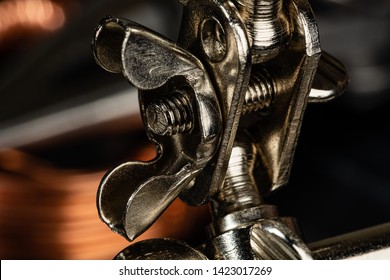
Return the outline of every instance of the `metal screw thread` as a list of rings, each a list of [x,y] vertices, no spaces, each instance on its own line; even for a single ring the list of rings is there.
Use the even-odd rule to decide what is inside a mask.
[[[242,114],[244,114],[259,110],[259,109],[263,110],[269,108],[273,101],[275,96],[275,92],[272,79],[268,73],[265,70],[261,72],[252,72],[249,83],[248,89],[246,93],[245,98],[244,105],[242,110]]]
[[[235,146],[233,147],[226,174],[224,184],[220,191],[214,199],[212,199],[212,211],[215,217],[221,217],[227,214],[231,213],[252,207],[260,206],[262,202],[253,174],[256,156],[257,155],[256,148],[253,144],[249,142],[249,139],[241,139],[235,141]]]
[[[194,123],[194,116],[190,100],[186,92],[177,91],[165,99],[159,100],[149,105],[146,110],[146,116],[149,129],[153,132],[159,135],[174,135],[180,133],[186,133],[192,130]]]
[[[283,0],[235,0],[238,8],[247,28],[248,35],[252,46],[253,60],[255,63],[259,63],[268,60],[278,53],[283,45],[288,41],[291,35],[290,25],[288,17],[283,9]]]

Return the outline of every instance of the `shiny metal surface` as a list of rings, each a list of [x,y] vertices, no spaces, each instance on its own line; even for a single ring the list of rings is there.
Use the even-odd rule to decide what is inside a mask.
[[[148,228],[191,181],[205,166],[215,153],[218,145],[221,127],[220,112],[217,98],[207,74],[201,63],[193,56],[166,39],[143,27],[130,21],[112,17],[108,17],[101,22],[97,29],[93,44],[95,59],[102,67],[111,72],[122,72],[129,82],[141,90],[139,94],[141,111],[145,127],[150,139],[158,145],[158,156],[150,162],[129,162],[121,165],[108,173],[102,181],[98,193],[98,208],[101,219],[114,231],[131,240],[138,236]],[[178,91],[183,91],[191,104],[191,113],[197,116],[195,128],[189,133],[182,134],[164,133],[157,133],[155,116],[151,118],[151,107],[162,109],[162,105],[158,106],[157,100],[173,98]],[[175,111],[175,118],[185,117]]]
[[[349,78],[345,66],[338,60],[332,56],[328,53],[323,51],[320,59],[316,73],[313,80],[312,87],[310,91],[309,98],[308,102],[315,103],[326,102],[335,98],[341,95],[345,90],[348,84]]]
[[[238,126],[240,115],[247,112],[270,107],[271,103],[277,103],[265,118],[262,110],[258,116],[252,115],[244,119],[244,123],[249,119],[251,124],[259,118],[258,125],[252,126],[253,134],[257,141],[262,155],[264,168],[268,174],[263,176],[262,189],[274,190],[287,183],[304,110],[308,101],[328,100],[344,91],[347,85],[348,77],[341,63],[326,54],[320,65],[323,70],[318,72],[316,80],[316,88],[312,90],[311,84],[315,76],[321,50],[315,20],[309,5],[306,1],[298,1],[291,3],[288,8],[290,15],[297,15],[287,27],[282,1],[264,1],[260,6],[250,1],[235,3],[242,8],[241,13],[255,13],[256,24],[252,15],[241,21],[240,10],[233,7],[228,2],[210,1],[184,1],[185,3],[179,43],[196,55],[206,65],[222,104],[224,129],[218,155],[196,179],[193,191],[187,189],[182,198],[190,204],[202,204],[208,194],[206,186],[211,185],[211,196],[220,188],[227,167],[227,163]],[[271,62],[255,67],[256,60],[252,60],[254,54],[259,53],[244,33],[255,35],[258,41],[271,42],[268,48],[263,47],[261,51],[262,60],[273,58]],[[205,40],[205,33],[210,33],[213,27],[215,32],[215,38]],[[217,49],[219,60],[209,56]],[[333,69],[340,69],[337,75],[329,75]],[[246,25],[254,25],[257,31],[249,30]],[[290,37],[290,28],[295,30],[292,34],[291,42],[285,38]],[[285,28],[280,28],[285,24],[276,24],[280,21],[286,23]],[[279,67],[287,63],[290,68]],[[266,33],[265,38],[259,35]],[[269,76],[268,72],[272,72],[272,77]]]
[[[154,133],[158,135],[171,135],[190,132],[194,126],[194,115],[191,104],[186,92],[182,91],[173,94],[165,100],[159,100],[149,105],[146,109],[145,117],[146,116],[148,128]]]
[[[306,260],[311,260],[312,258],[311,252],[304,242],[297,237],[288,227],[278,220],[261,220],[252,227],[250,234],[250,241],[251,247],[257,259],[270,259],[277,260],[275,259]]]
[[[275,219],[260,219],[249,225],[244,226],[244,224],[216,236],[205,244],[204,252],[210,259],[225,260],[247,260],[251,259],[262,260],[276,260],[280,259],[299,260],[312,260],[311,252],[301,239],[298,238],[296,234],[279,220]]]
[[[245,259],[311,259],[310,251],[300,238],[279,219],[275,207],[264,204],[259,192],[253,173],[257,157],[257,150],[250,136],[246,134],[239,134],[234,144],[223,186],[218,194],[211,197],[211,208],[213,221],[208,230],[210,239],[204,246],[205,254],[212,259],[228,259],[232,260]]]
[[[231,213],[250,208],[260,206],[262,203],[262,199],[259,193],[255,180],[253,176],[253,172],[257,155],[257,148],[251,143],[250,136],[246,134],[239,134],[236,138],[228,164],[228,166],[222,188],[218,193],[210,198],[211,209],[214,217],[219,218]]]
[[[375,259],[390,260],[390,223],[381,225],[353,232],[343,235],[319,241],[308,245],[312,251],[314,259],[324,259],[328,260],[349,259],[349,260],[356,259]]]
[[[316,22],[308,2],[303,0],[289,1],[261,1],[183,0],[184,8],[178,45],[146,28],[128,20],[111,17],[104,19],[97,28],[93,44],[95,58],[98,64],[110,72],[122,73],[128,81],[139,89],[140,110],[147,135],[157,146],[157,157],[150,162],[131,162],[123,164],[107,174],[100,185],[98,193],[98,205],[100,217],[114,231],[132,240],[149,227],[178,195],[188,204],[197,205],[210,201],[213,222],[209,229],[209,239],[201,248],[210,259],[311,259],[311,253],[298,236],[279,219],[275,208],[264,203],[261,195],[274,191],[287,183],[304,112],[309,100],[319,102],[331,99],[343,92],[348,79],[343,65],[327,54],[320,63],[321,52]],[[157,258],[169,253],[161,249],[166,241],[134,244],[124,255],[130,258],[156,254]],[[180,255],[180,246],[175,243],[171,249]]]
[[[130,159],[144,160],[152,158],[155,153],[151,144],[148,157],[139,157],[145,137],[139,112],[137,91],[126,82],[122,75],[111,75],[101,70],[91,58],[90,43],[91,32],[102,15],[111,14],[132,19],[175,40],[180,22],[181,7],[173,0],[83,1],[53,1],[63,8],[65,19],[64,26],[55,31],[24,29],[23,25],[2,34],[0,50],[0,89],[2,100],[0,123],[0,147],[6,149],[12,148],[34,158],[22,162],[24,167],[19,170],[14,168],[22,163],[18,156],[6,156],[7,151],[1,153],[1,244],[0,249],[1,259],[107,259],[126,246],[126,240],[110,231],[96,214],[96,187],[107,169]],[[263,198],[268,203],[272,202],[284,214],[297,216],[306,241],[311,242],[361,228],[389,221],[389,152],[390,130],[388,125],[389,91],[390,2],[382,0],[368,2],[363,0],[320,0],[311,2],[320,31],[321,47],[340,58],[346,64],[351,79],[348,94],[326,105],[309,106],[306,112],[288,187]],[[204,236],[199,233],[205,224],[196,223],[197,219],[207,219],[206,207],[196,207],[197,215],[183,217],[191,208],[175,207],[181,201],[174,201],[173,212],[168,209],[154,226],[139,238],[172,237],[188,241],[196,246]],[[214,60],[223,54],[224,41],[219,32],[210,40],[219,39],[214,46],[222,46]],[[231,219],[237,224],[256,213],[246,213],[239,216],[236,211]],[[309,97],[310,102],[323,59],[326,53],[322,53]],[[275,91],[270,106],[256,109],[263,114],[274,105]],[[331,91],[320,89],[319,101]],[[383,258],[380,251],[369,252],[374,258]],[[6,18],[17,10],[12,11],[1,9]],[[260,206],[263,216],[273,216]],[[34,13],[30,4],[23,13]],[[43,161],[52,167],[38,168]],[[13,1],[0,1],[2,7]],[[337,73],[330,69],[327,75]],[[207,56],[214,57],[212,50]],[[157,103],[167,101],[159,98]],[[213,29],[211,24],[205,30]],[[289,18],[295,17],[285,12]]]
[[[289,13],[284,12],[289,9],[290,1],[276,0],[234,0],[233,2],[236,4],[245,23],[249,39],[251,43],[252,55],[252,63],[261,63],[273,58],[288,45],[292,31],[290,17]]]
[[[272,79],[269,73],[264,69],[258,69],[252,71],[247,91],[246,92],[244,104],[242,114],[250,113],[259,110],[267,110],[272,104],[275,98],[275,90]]]
[[[209,236],[217,236],[223,233],[239,227],[251,225],[252,224],[260,219],[268,219],[277,218],[279,215],[276,207],[272,205],[260,205],[262,206],[253,207],[229,213],[224,216],[214,220],[206,229]]]
[[[268,114],[259,116],[258,122],[250,127],[249,129],[255,140],[256,144],[261,156],[262,174],[259,174],[259,186],[266,192],[276,190],[287,183],[289,176],[295,148],[299,134],[303,115],[307,104],[312,82],[315,75],[321,52],[319,43],[318,32],[314,18],[309,5],[304,1],[295,1],[290,10],[290,14],[296,14],[292,24],[294,32],[290,43],[282,53],[266,63],[267,70],[272,74],[272,79],[274,83],[275,93],[274,103],[271,109],[266,112]],[[288,63],[288,69],[281,66]]]
[[[129,246],[123,250],[114,257],[115,260],[207,260],[207,257],[205,256],[199,251],[180,241],[171,239],[151,239],[147,240],[141,241]]]
[[[223,122],[223,130],[217,154],[200,175],[196,179],[194,187],[188,190],[181,196],[187,203],[198,205],[204,203],[209,195],[216,193],[221,186],[227,167],[227,159],[229,158],[235,137],[250,76],[251,60],[251,52],[245,26],[237,9],[230,1],[212,0],[191,0],[187,1],[180,1],[184,4],[183,16],[179,38],[179,43],[200,59],[209,73],[219,98]],[[215,48],[220,48],[225,52],[214,57],[209,57]],[[217,32],[211,33],[213,25]]]

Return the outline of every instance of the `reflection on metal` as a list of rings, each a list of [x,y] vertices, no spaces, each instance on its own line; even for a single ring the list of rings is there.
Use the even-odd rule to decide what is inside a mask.
[[[260,63],[268,60],[279,54],[280,52],[290,41],[293,29],[291,26],[291,22],[289,13],[285,13],[287,1],[279,0],[233,0],[238,9],[245,23],[252,50],[252,63]]]
[[[354,232],[309,244],[310,249],[312,250],[314,259],[325,259],[329,260],[346,259],[376,259],[378,260],[383,259],[390,260],[390,223],[382,225]]]
[[[221,186],[227,167],[228,161],[234,141],[242,111],[243,104],[250,77],[251,61],[250,44],[247,37],[245,25],[241,19],[238,9],[228,1],[193,0],[184,2],[184,7],[181,28],[179,36],[179,43],[200,59],[207,69],[218,96],[222,113],[223,127],[220,144],[216,155],[202,172],[195,180],[193,188],[186,190],[180,198],[191,204],[198,205],[204,203],[209,195],[216,193]]]
[[[129,82],[140,90],[139,95],[141,106],[141,112],[146,130],[150,139],[157,144],[158,156],[150,162],[128,162],[116,168],[105,176],[101,183],[98,193],[98,208],[101,219],[115,231],[131,241],[147,229],[191,182],[206,165],[215,153],[219,142],[221,127],[221,116],[216,94],[203,66],[197,58],[161,36],[133,22],[113,17],[109,17],[101,21],[97,29],[93,45],[95,58],[102,67],[112,72],[122,72]],[[150,118],[151,112],[147,108],[154,107],[153,111],[164,110],[162,103],[157,102],[162,99],[171,104],[173,119],[185,119],[183,112],[196,115],[194,128],[185,133],[160,133],[155,124],[155,117]],[[180,110],[173,108],[184,104],[177,101],[176,95],[179,91],[185,97],[192,108]]]
[[[101,219],[113,230],[131,241],[153,224],[177,196],[192,206],[210,202],[212,222],[208,229],[208,238],[198,251],[181,242],[165,239],[144,241],[130,246],[117,255],[117,259],[167,259],[204,258],[203,254],[210,259],[312,259],[312,253],[300,238],[292,219],[278,217],[275,206],[266,205],[262,197],[287,183],[305,109],[308,102],[320,102],[329,100],[344,92],[348,79],[344,66],[325,52],[322,58],[316,22],[309,4],[306,0],[223,1],[219,0],[181,0],[184,6],[181,30],[177,44],[146,28],[131,21],[114,17],[104,18],[97,28],[93,42],[93,49],[96,62],[109,72],[120,73],[133,85],[139,89],[139,103],[144,126],[149,138],[157,145],[157,157],[149,162],[128,162],[117,167],[103,178],[98,191],[98,208]]]
[[[220,192],[213,196],[211,202],[211,209],[213,216],[213,221],[208,230],[209,238],[204,247],[205,254],[211,259],[226,259],[230,260],[249,259],[311,259],[311,254],[308,248],[291,229],[286,226],[278,216],[275,207],[264,204],[257,187],[253,173],[258,157],[256,148],[248,135],[241,134],[237,136],[233,147],[226,174],[225,180]]]
[[[205,256],[199,251],[191,247],[185,243],[177,240],[167,239],[150,239],[148,240],[141,241],[129,246],[122,251],[116,255],[114,259],[119,260],[207,260],[207,257]]]
[[[348,76],[344,65],[339,61],[335,58],[330,55],[326,52],[322,52],[321,58],[313,82],[309,97],[309,102],[313,103],[326,102],[342,94],[345,90],[348,83]]]
[[[297,141],[304,112],[307,104],[312,82],[316,71],[321,52],[319,43],[318,32],[314,18],[310,8],[305,1],[296,1],[287,7],[291,15],[297,15],[291,19],[292,37],[276,57],[262,64],[261,67],[265,67],[272,77],[275,94],[273,105],[266,113],[259,116],[247,116],[243,119],[244,123],[253,136],[261,157],[262,170],[259,179],[259,185],[264,193],[273,191],[286,184],[289,177],[294,152]],[[290,65],[287,67],[280,67],[280,65]]]

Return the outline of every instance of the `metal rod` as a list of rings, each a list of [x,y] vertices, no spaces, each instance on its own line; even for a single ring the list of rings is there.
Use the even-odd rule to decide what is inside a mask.
[[[343,259],[390,259],[390,223],[381,225],[335,237],[319,241],[308,245],[312,252],[314,259],[326,259],[330,260]]]

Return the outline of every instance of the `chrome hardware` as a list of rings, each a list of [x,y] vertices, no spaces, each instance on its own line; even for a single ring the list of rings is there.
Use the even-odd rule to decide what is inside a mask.
[[[244,114],[259,110],[263,110],[269,108],[274,100],[275,96],[275,91],[272,79],[266,71],[260,72],[252,72],[249,83],[247,92],[246,92],[244,105],[243,108],[243,114]]]
[[[108,17],[99,24],[93,42],[94,55],[97,63],[110,72],[122,73],[128,81],[139,89],[139,102],[145,129],[149,137],[157,146],[157,157],[149,162],[130,162],[122,164],[104,177],[98,190],[98,208],[101,219],[114,231],[132,241],[151,225],[177,196],[194,206],[210,202],[214,222],[208,227],[209,239],[198,249],[188,249],[188,245],[179,242],[163,239],[134,243],[116,257],[133,259],[142,258],[202,258],[206,256],[212,259],[311,259],[311,252],[290,227],[291,220],[279,217],[275,207],[264,203],[262,197],[287,183],[303,116],[307,103],[327,101],[341,94],[345,89],[348,79],[344,66],[325,52],[321,58],[317,26],[309,4],[304,0],[237,0],[233,1],[211,0],[180,0],[184,6],[182,22],[178,43],[173,43],[148,29],[128,20]]]
[[[205,260],[208,258],[199,251],[191,247],[183,242],[177,240],[167,239],[151,239],[138,242],[129,246],[116,255],[114,259],[119,260],[156,260],[167,259],[190,260]]]
[[[213,214],[213,221],[208,230],[210,239],[205,245],[205,254],[212,259],[311,259],[311,252],[302,241],[279,219],[275,207],[264,204],[257,187],[253,173],[257,156],[257,150],[249,135],[240,134],[235,141],[223,186],[218,194],[211,201],[211,210]]]
[[[289,42],[291,38],[292,31],[289,14],[284,11],[290,9],[285,4],[289,5],[289,1],[277,0],[235,0],[234,2],[238,8],[246,26],[249,39],[251,43],[252,53],[252,63],[259,63],[267,61],[277,55]]]
[[[237,8],[229,1],[189,0],[180,2],[184,4],[183,15],[179,37],[179,43],[200,59],[208,71],[219,98],[223,122],[223,130],[221,136],[221,141],[216,155],[196,179],[193,187],[182,193],[181,198],[191,205],[199,205],[205,203],[209,195],[214,193],[221,187],[227,167],[228,161],[238,127],[246,92],[250,77],[251,63],[251,53],[250,44],[247,37],[245,25]],[[214,54],[215,49],[219,50]]]
[[[178,92],[173,94],[164,100],[159,100],[149,105],[146,109],[145,114],[149,130],[158,135],[173,135],[179,133],[186,133],[191,131],[194,126],[194,116],[192,107],[186,92]]]
[[[98,208],[101,219],[115,231],[131,241],[148,228],[179,194],[196,176],[205,166],[215,153],[218,146],[221,127],[221,116],[216,94],[205,70],[200,62],[193,56],[173,43],[149,30],[134,23],[123,19],[108,17],[101,22],[97,29],[93,45],[96,61],[104,68],[112,72],[122,72],[129,82],[141,90],[139,95],[143,120],[149,137],[158,145],[158,156],[152,162],[132,162],[126,163],[116,168],[105,176],[101,183],[98,193]],[[177,91],[184,91],[185,97],[191,105],[191,109],[185,113],[196,115],[194,128],[188,135],[171,133],[159,133],[155,118],[150,118],[156,111],[158,106],[156,102],[162,98],[175,100]],[[181,117],[180,110],[174,113],[173,118]]]
[[[314,259],[325,259],[329,260],[342,259],[364,259],[368,260],[383,259],[390,260],[390,223],[385,223],[387,224],[380,225],[366,229],[361,230],[319,241],[308,245],[313,253]]]

